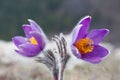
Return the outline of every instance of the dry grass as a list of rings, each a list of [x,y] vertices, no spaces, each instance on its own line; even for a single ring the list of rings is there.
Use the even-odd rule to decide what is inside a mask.
[[[7,43],[7,47],[3,48],[1,45],[0,48],[2,48],[2,50],[0,50],[0,80],[52,80],[52,76],[48,69],[42,64],[38,63],[34,61],[31,61],[34,59],[30,59],[26,60],[26,58],[24,58],[16,54],[12,51],[11,51],[9,50],[13,50],[14,48],[12,43],[12,45]],[[67,70],[66,68],[65,73],[64,80],[120,80],[120,48],[116,49],[109,47],[111,46],[106,44],[106,47],[111,50],[111,54],[104,60],[99,64],[82,63],[82,64],[78,62],[82,62],[80,60],[74,60],[73,63],[71,61],[67,66]],[[77,62],[77,64],[73,64],[74,62],[75,61]],[[9,57],[8,54],[11,54]],[[72,64],[72,68],[71,66]],[[9,53],[6,53],[7,52]]]
[[[66,69],[65,74],[65,80],[119,80],[120,78],[120,60],[118,56],[115,56],[117,55],[113,53],[109,55],[104,61],[99,64],[95,64],[83,63],[82,65],[80,64],[75,65],[74,67],[70,69]],[[40,64],[37,63],[33,61],[34,62],[23,64],[24,63],[15,62],[7,63],[7,64],[0,62],[0,80],[52,80],[51,74],[47,68],[46,70],[46,67],[44,65]],[[70,65],[66,66],[69,67],[69,66]]]

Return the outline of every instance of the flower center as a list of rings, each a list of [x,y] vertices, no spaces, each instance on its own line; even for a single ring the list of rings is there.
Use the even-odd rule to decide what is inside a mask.
[[[38,43],[34,37],[31,37],[29,40],[31,44],[39,45],[38,44]]]
[[[83,39],[79,39],[75,44],[75,45],[80,52],[81,54],[85,54],[93,51],[94,45],[93,47],[94,42],[90,39],[89,38],[85,38]]]

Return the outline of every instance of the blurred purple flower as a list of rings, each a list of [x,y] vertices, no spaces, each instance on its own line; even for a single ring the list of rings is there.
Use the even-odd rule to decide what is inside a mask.
[[[45,46],[45,39],[44,41],[45,36],[42,30],[36,22],[30,19],[27,20],[30,22],[30,25],[23,25],[22,27],[25,33],[26,37],[18,36],[13,37],[13,39],[12,39],[15,45],[17,46],[18,50],[15,50],[16,52],[24,56],[29,57],[33,57],[37,55],[42,51]]]
[[[91,30],[88,34],[89,24],[90,26],[91,17],[89,16],[87,16],[85,17],[79,21],[75,28],[73,29],[72,38],[72,51],[75,56],[80,59],[87,61],[91,63],[99,63],[107,54],[108,56],[109,51],[105,48],[99,45],[99,44],[102,40],[107,33],[108,35],[109,30],[107,29],[97,29]]]

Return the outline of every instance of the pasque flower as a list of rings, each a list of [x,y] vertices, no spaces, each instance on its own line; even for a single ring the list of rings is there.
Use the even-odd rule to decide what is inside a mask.
[[[42,30],[36,22],[30,19],[27,20],[30,22],[30,25],[23,25],[22,27],[25,33],[26,37],[18,36],[13,37],[13,39],[12,39],[14,43],[17,47],[19,49],[15,50],[15,51],[20,54],[24,56],[31,57],[38,55],[43,49],[45,46],[45,42],[44,38],[45,38],[44,34]]]
[[[107,33],[108,35],[109,30],[107,29],[95,29],[91,30],[88,34],[89,24],[90,26],[91,17],[89,16],[87,16],[85,17],[78,22],[78,23],[73,30],[72,35],[72,51],[75,56],[80,59],[87,61],[91,63],[99,63],[107,54],[108,56],[109,51],[105,48],[99,45],[99,44],[102,40]]]

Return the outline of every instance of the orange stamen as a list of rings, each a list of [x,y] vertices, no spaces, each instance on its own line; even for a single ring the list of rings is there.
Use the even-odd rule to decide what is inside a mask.
[[[94,45],[93,47],[94,42],[90,39],[89,38],[85,38],[83,39],[79,39],[75,44],[75,45],[80,52],[81,54],[85,54],[93,51]]]
[[[38,43],[34,37],[31,37],[29,40],[31,44],[39,45],[38,44]]]

